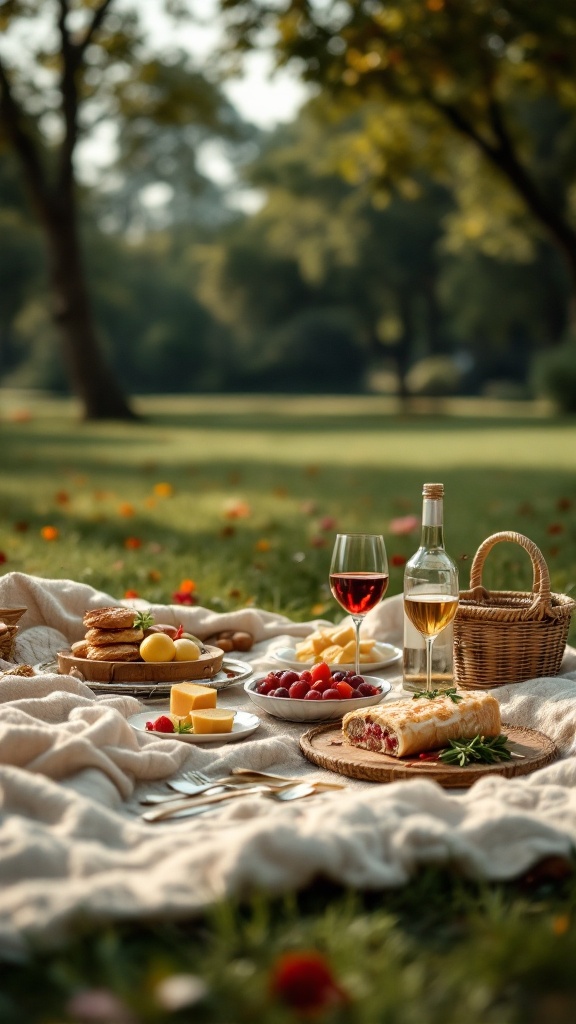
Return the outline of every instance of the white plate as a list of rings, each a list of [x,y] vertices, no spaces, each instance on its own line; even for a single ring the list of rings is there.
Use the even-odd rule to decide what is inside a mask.
[[[154,700],[166,698],[169,694],[172,683],[160,682],[132,682],[131,683],[86,681],[92,692],[101,693],[129,695],[134,696],[141,700]],[[218,690],[221,690],[247,679],[252,675],[254,670],[251,665],[237,659],[225,657],[222,666],[222,670],[209,679],[199,679],[195,681]],[[52,660],[34,666],[36,673],[58,673],[58,664]]]
[[[377,643],[372,650],[376,657],[373,661],[360,663],[360,674],[375,671],[393,664],[402,658],[402,650],[390,644],[384,643]],[[312,660],[302,661],[296,660],[296,649],[291,647],[278,649],[271,653],[271,657],[276,661],[300,671],[310,668],[316,663]],[[329,666],[334,670],[348,671],[356,669],[354,664],[337,664],[328,662]],[[323,660],[320,653],[319,660]]]
[[[243,739],[254,732],[260,724],[259,718],[250,712],[236,711],[231,733],[194,734],[188,733],[168,733],[145,730],[146,722],[155,720],[161,712],[156,713],[146,712],[139,713],[128,718],[128,722],[137,730],[152,736],[167,739],[175,739],[194,744],[225,743]]]
[[[349,711],[378,704],[391,689],[391,683],[378,677],[364,676],[365,681],[378,687],[378,694],[368,697],[335,700],[308,701],[304,699],[280,698],[256,693],[256,687],[269,673],[261,673],[244,683],[244,690],[255,705],[274,717],[293,722],[311,722],[337,720]]]

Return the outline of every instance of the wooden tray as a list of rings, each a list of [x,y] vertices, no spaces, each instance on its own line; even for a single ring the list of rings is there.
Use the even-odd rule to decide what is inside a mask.
[[[413,755],[400,759],[343,744],[341,724],[329,723],[311,728],[301,736],[300,743],[301,750],[310,761],[324,768],[352,778],[382,783],[417,778],[428,778],[447,788],[467,788],[483,776],[496,774],[510,777],[528,774],[548,764],[557,757],[558,751],[552,740],[540,732],[523,728],[517,728],[503,723],[502,730],[508,737],[511,751],[524,756],[492,765],[482,764],[463,767],[442,765],[418,760],[418,755]]]
[[[172,683],[185,680],[209,679],[221,670],[224,654],[221,648],[205,645],[207,653],[202,655],[195,661],[181,661],[148,663],[144,662],[123,662],[101,661],[75,657],[69,652],[59,652],[57,656],[58,672],[62,674],[69,674],[72,668],[80,671],[86,681],[130,683],[143,682],[167,682]]]

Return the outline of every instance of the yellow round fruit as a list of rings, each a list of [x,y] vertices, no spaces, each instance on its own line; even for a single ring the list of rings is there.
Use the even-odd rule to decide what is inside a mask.
[[[197,644],[190,639],[184,638],[179,638],[174,641],[175,653],[175,661],[196,661],[200,656],[200,650]]]
[[[143,639],[139,648],[140,655],[145,662],[166,662],[174,660],[176,652],[174,641],[166,634],[162,633],[153,633]]]

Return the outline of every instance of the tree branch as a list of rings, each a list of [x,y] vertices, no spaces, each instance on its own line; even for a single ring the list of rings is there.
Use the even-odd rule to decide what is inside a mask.
[[[23,123],[23,113],[13,94],[10,82],[4,66],[0,59],[0,121],[4,126],[11,142],[23,168],[30,195],[43,221],[47,221],[49,214],[49,192],[45,173],[39,155],[38,150],[31,136],[25,129]]]
[[[432,100],[436,108],[447,117],[453,126],[477,145],[492,163],[508,180],[516,191],[523,199],[527,207],[537,220],[556,240],[568,258],[573,277],[576,273],[576,233],[564,217],[546,198],[519,159],[505,124],[500,106],[493,95],[489,101],[488,108],[490,124],[496,140],[495,144],[489,143],[455,107]]]
[[[90,24],[87,29],[83,39],[75,45],[81,59],[101,25],[109,8],[115,0],[103,0],[100,6],[95,10]]]
[[[60,10],[58,20],[58,25],[61,41],[62,70],[60,82],[61,108],[65,126],[64,139],[61,147],[59,165],[59,180],[60,186],[68,189],[72,186],[73,178],[73,155],[78,136],[78,104],[76,75],[80,62],[77,51],[71,39],[67,24],[67,19],[69,12],[69,0],[59,0]]]

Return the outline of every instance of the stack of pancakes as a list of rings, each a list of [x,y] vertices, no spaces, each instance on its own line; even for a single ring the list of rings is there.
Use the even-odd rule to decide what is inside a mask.
[[[102,661],[131,662],[140,660],[139,645],[144,636],[143,629],[134,628],[135,613],[133,609],[117,606],[110,606],[87,611],[82,620],[87,629],[84,639],[72,644],[71,651],[75,657]]]

